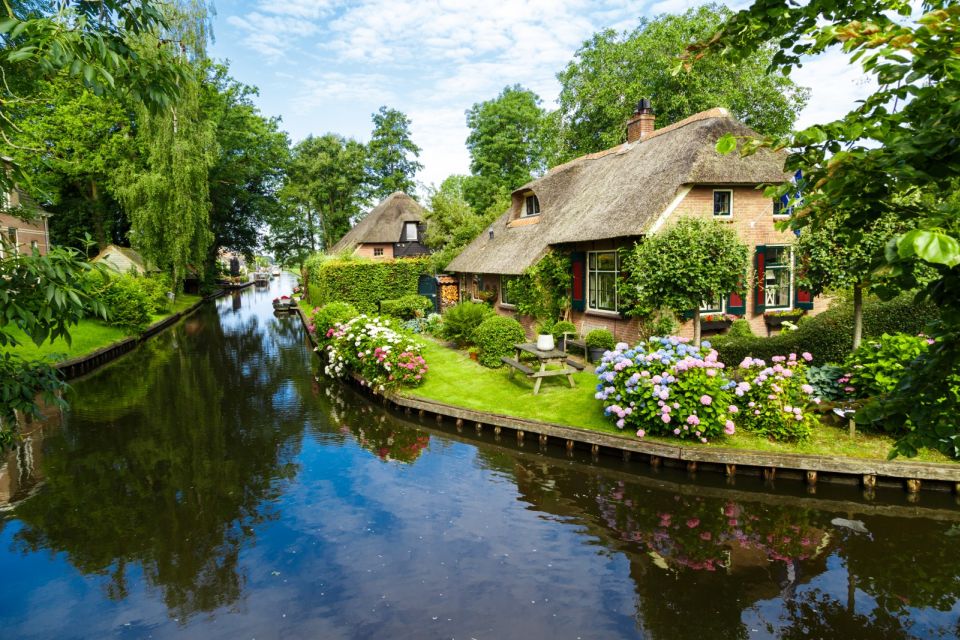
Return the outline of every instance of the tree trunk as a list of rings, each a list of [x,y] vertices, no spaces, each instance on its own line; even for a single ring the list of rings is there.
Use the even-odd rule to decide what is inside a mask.
[[[89,187],[90,200],[91,204],[90,210],[92,215],[92,220],[95,239],[99,250],[103,250],[108,244],[104,220],[104,213],[100,199],[98,186],[96,180],[91,180]]]
[[[700,310],[696,308],[693,313],[694,335],[693,339],[695,347],[700,347],[701,343],[701,323]]]
[[[863,326],[863,283],[857,282],[854,287],[854,297],[853,302],[854,306],[853,313],[853,319],[854,323],[853,332],[853,350],[855,350],[861,345]]]

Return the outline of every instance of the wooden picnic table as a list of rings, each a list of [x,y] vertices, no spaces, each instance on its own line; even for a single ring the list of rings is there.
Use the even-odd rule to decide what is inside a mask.
[[[542,351],[537,348],[535,343],[515,344],[516,360],[505,357],[501,358],[503,362],[512,367],[509,377],[512,377],[515,370],[519,370],[528,377],[535,380],[533,394],[538,394],[543,378],[555,376],[566,376],[571,387],[575,386],[573,375],[577,367],[576,363],[569,360],[565,352],[558,350]],[[524,365],[521,361],[522,354],[534,355],[539,363],[539,370]],[[559,369],[546,369],[549,364],[561,365]]]

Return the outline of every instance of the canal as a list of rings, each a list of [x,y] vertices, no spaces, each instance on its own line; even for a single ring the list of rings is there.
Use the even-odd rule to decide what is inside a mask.
[[[527,638],[951,638],[960,635],[960,513],[951,494],[926,493],[913,505],[902,491],[881,489],[869,503],[855,486],[819,485],[813,494],[797,482],[738,477],[732,486],[721,475],[680,473],[528,444],[407,421],[346,388],[315,379],[316,362],[297,317],[275,317],[270,302],[292,283],[272,281],[270,289],[250,289],[223,297],[120,360],[73,384],[68,411],[26,428],[27,438],[0,470],[0,638]]]

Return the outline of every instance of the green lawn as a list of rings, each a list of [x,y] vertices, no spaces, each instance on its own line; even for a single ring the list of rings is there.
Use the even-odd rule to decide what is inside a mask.
[[[472,409],[589,429],[623,437],[636,438],[631,432],[620,431],[603,416],[601,403],[594,398],[596,377],[589,369],[575,375],[576,388],[571,389],[564,377],[546,378],[537,397],[532,394],[533,382],[518,373],[510,380],[508,368],[488,369],[469,359],[466,353],[447,348],[430,339],[425,339],[423,354],[430,368],[424,384],[417,388],[403,390],[404,394]],[[887,436],[859,433],[851,439],[845,429],[823,424],[808,442],[795,444],[779,443],[742,431],[719,442],[704,444],[647,436],[648,440],[689,447],[730,448],[788,453],[849,456],[859,458],[886,459],[894,441]],[[934,462],[950,462],[949,458],[935,451],[923,451],[915,460]]]
[[[52,342],[45,342],[39,346],[35,345],[28,336],[18,329],[13,329],[12,334],[23,344],[13,349],[6,349],[30,359],[49,358],[55,361],[62,361],[85,355],[123,339],[129,335],[126,331],[97,320],[85,319],[70,329],[72,343],[68,345],[63,339]],[[150,323],[158,321],[174,313],[185,310],[200,300],[201,296],[181,294],[174,303],[170,313],[153,315]]]

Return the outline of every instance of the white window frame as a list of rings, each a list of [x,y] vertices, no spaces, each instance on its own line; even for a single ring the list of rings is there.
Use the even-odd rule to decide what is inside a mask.
[[[787,244],[776,244],[774,245],[766,245],[766,249],[777,248],[786,248],[789,252],[789,263],[787,267],[790,273],[788,292],[788,302],[787,306],[777,306],[767,305],[768,297],[768,288],[766,279],[766,275],[770,270],[770,265],[764,259],[764,276],[765,280],[763,289],[764,295],[764,311],[788,311],[794,309],[795,285],[795,253],[793,245]],[[782,269],[783,267],[778,265],[773,269]]]
[[[404,242],[419,242],[419,234],[418,223],[409,221],[404,223]],[[413,230],[413,234],[411,238],[410,232],[411,226]]]
[[[734,212],[734,194],[733,189],[714,189],[712,193],[712,212],[713,218],[725,220],[733,218]],[[717,214],[716,209],[716,193],[725,193],[729,194],[729,214]]]
[[[383,257],[384,255],[384,251],[383,247],[374,247],[373,250],[373,256],[376,257]]]
[[[541,209],[538,197],[533,193],[524,194],[524,200],[520,218],[529,218],[539,216],[541,212]],[[536,203],[534,207],[535,211],[534,213],[528,213],[528,202],[532,202]]]
[[[515,308],[515,302],[507,302],[504,296],[507,289],[506,285],[508,280],[517,278],[519,276],[506,276],[501,274],[499,277],[499,300],[500,306],[508,308]]]
[[[589,311],[598,314],[619,315],[619,279],[620,275],[619,252],[615,249],[591,251],[586,252],[585,277],[585,308]],[[590,258],[599,254],[607,254],[610,253],[614,254],[615,260],[615,267],[613,271],[614,277],[614,309],[602,309],[591,306],[591,279]],[[594,269],[595,273],[612,273],[608,270]]]
[[[725,314],[727,305],[727,296],[720,296],[720,308],[710,307],[711,302],[706,300],[702,301],[699,310],[701,315],[706,314]]]
[[[779,198],[772,200],[772,206],[773,210],[772,215],[773,219],[778,220],[782,220],[789,219],[791,216],[790,207],[783,205]],[[776,213],[778,204],[780,205],[781,209],[780,208],[781,213]]]

